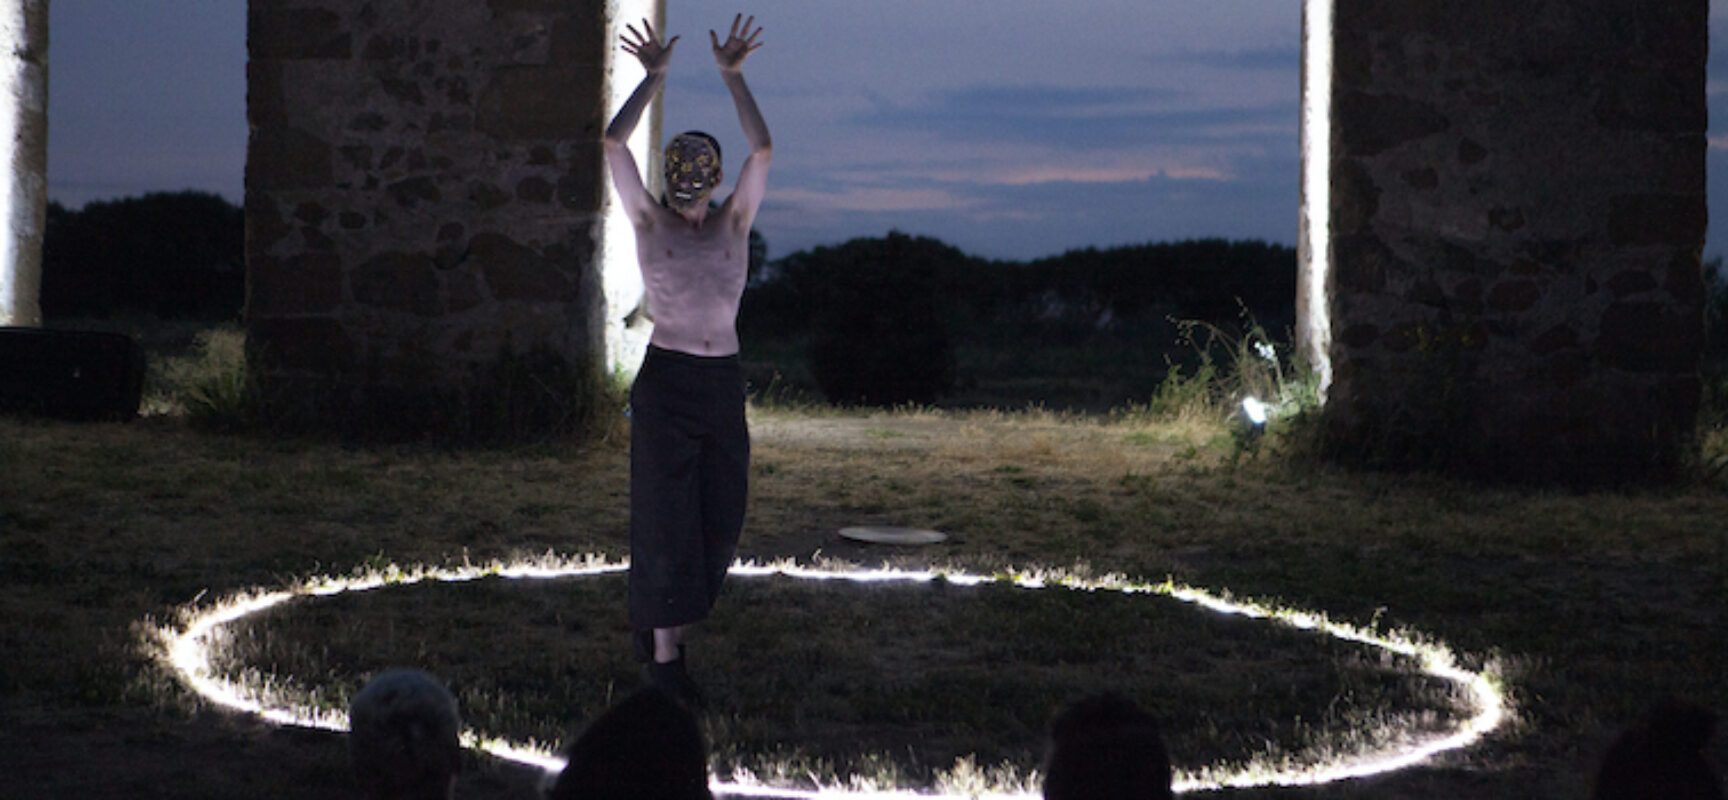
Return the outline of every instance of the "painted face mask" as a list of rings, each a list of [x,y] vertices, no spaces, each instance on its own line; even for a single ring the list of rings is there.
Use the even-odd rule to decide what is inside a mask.
[[[679,135],[667,146],[664,156],[664,171],[668,202],[676,208],[686,208],[707,202],[718,182],[720,170],[719,158],[711,143],[697,136]]]

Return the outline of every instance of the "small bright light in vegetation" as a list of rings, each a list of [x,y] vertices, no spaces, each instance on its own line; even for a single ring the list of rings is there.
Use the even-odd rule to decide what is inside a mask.
[[[958,572],[810,568],[789,563],[766,565],[737,563],[730,573],[739,578],[778,576],[823,581],[927,583],[938,580],[964,586],[1005,583],[1027,589],[1059,588],[1165,596],[1219,613],[1264,620],[1365,645],[1414,660],[1424,673],[1453,683],[1467,695],[1475,713],[1449,733],[1421,739],[1414,731],[1386,737],[1399,745],[1384,750],[1348,753],[1326,762],[1301,765],[1252,763],[1244,767],[1219,766],[1177,776],[1176,789],[1181,792],[1230,787],[1317,784],[1400,770],[1443,752],[1468,747],[1502,724],[1507,714],[1507,700],[1487,674],[1460,667],[1456,654],[1442,644],[1409,632],[1382,633],[1332,621],[1322,614],[1228,599],[1216,593],[1168,582],[1150,585],[1118,576],[1084,579],[1057,572],[1029,572],[989,577]],[[594,556],[567,558],[550,555],[536,561],[443,569],[388,567],[347,578],[315,577],[297,587],[281,591],[240,593],[201,609],[186,609],[180,628],[159,630],[160,659],[189,687],[215,704],[260,716],[275,723],[338,731],[349,728],[345,712],[298,705],[273,689],[270,675],[251,685],[217,674],[212,657],[225,646],[224,625],[301,596],[324,596],[427,581],[460,582],[483,578],[536,579],[593,576],[627,570],[627,565]],[[710,778],[714,793],[783,798],[892,798],[912,800],[971,797],[1036,797],[1036,774],[1031,772],[1009,791],[937,793],[879,789],[860,777],[847,785],[805,790],[765,786],[748,774]],[[463,745],[550,771],[562,770],[564,763],[548,746],[510,742],[466,730]]]
[[[1265,425],[1268,419],[1268,409],[1265,403],[1254,397],[1245,397],[1241,404],[1243,412],[1251,424],[1257,427]]]

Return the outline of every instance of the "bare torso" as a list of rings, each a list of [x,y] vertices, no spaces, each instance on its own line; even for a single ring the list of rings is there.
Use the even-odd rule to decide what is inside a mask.
[[[737,226],[728,202],[696,224],[670,209],[656,208],[647,224],[636,226],[638,256],[654,326],[650,342],[658,347],[702,356],[725,356],[739,352],[736,319],[747,276],[748,260],[748,229]]]

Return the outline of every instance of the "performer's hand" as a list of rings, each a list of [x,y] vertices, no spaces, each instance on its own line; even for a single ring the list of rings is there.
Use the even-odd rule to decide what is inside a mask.
[[[716,60],[722,72],[739,72],[746,57],[763,45],[756,40],[763,30],[759,25],[752,33],[751,28],[755,18],[744,19],[743,14],[738,14],[732,24],[728,38],[722,43],[714,30],[710,30],[710,35]]]
[[[669,66],[673,49],[680,37],[674,37],[663,45],[659,41],[650,21],[645,19],[641,22],[646,33],[638,32],[633,25],[626,25],[627,34],[621,35],[624,51],[637,57],[648,74],[664,74]]]

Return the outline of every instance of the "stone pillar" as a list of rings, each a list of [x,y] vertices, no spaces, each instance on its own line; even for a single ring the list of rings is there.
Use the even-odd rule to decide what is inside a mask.
[[[571,395],[598,376],[604,349],[603,295],[595,255],[601,226],[606,56],[606,0],[249,0],[249,106],[251,134],[246,180],[248,357],[270,413],[382,435],[448,432],[487,417],[512,416],[531,394],[554,405],[583,402]]]
[[[607,367],[620,378],[633,378],[644,357],[653,326],[646,305],[646,290],[640,271],[632,223],[620,209],[621,200],[608,177],[601,258],[606,307]],[[622,51],[618,44],[626,26],[650,18],[661,33],[668,37],[665,0],[608,0],[609,31],[606,40],[610,66],[606,117],[610,121],[646,75],[638,60]],[[628,142],[651,193],[658,195],[662,181],[661,148],[661,99],[657,97]]]
[[[1303,0],[1299,144],[1301,197],[1298,219],[1298,277],[1295,303],[1297,358],[1314,371],[1320,397],[1325,398],[1332,379],[1330,358],[1331,336],[1328,302],[1330,287],[1330,167],[1331,163],[1332,31],[1335,0]]]
[[[0,198],[0,216],[7,228],[0,237],[0,326],[39,326],[42,320],[39,302],[43,239],[46,211],[48,36],[48,0],[0,0],[0,103],[0,150],[10,171]]]
[[[1493,480],[1595,484],[1663,480],[1675,475],[1693,438],[1701,388],[1698,366],[1703,343],[1701,251],[1705,221],[1705,68],[1708,0],[1531,0],[1514,4],[1492,0],[1336,0],[1333,35],[1330,318],[1332,382],[1323,416],[1327,446],[1340,457],[1391,466],[1435,467]]]

